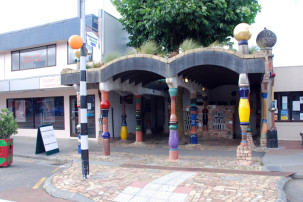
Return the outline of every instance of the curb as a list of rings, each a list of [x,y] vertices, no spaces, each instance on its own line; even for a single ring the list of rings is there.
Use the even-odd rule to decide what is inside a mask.
[[[296,173],[292,175],[291,176],[292,179],[303,179],[303,172],[299,172],[297,173]]]
[[[92,202],[94,201],[80,194],[67,191],[64,191],[57,188],[52,184],[52,178],[57,174],[63,171],[64,169],[62,170],[57,172],[48,178],[45,182],[43,186],[43,189],[51,196],[58,198],[72,201],[83,202]],[[72,163],[70,163],[66,166],[65,170],[66,169],[72,166]]]
[[[287,199],[286,194],[284,190],[284,187],[287,182],[293,178],[290,177],[283,177],[279,179],[276,184],[276,188],[278,193],[278,196],[276,202],[287,202]]]

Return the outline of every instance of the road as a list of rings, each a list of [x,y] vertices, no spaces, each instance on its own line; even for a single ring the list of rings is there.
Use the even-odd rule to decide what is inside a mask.
[[[8,167],[0,167],[0,202],[1,199],[19,202],[24,202],[29,201],[33,202],[44,201],[64,201],[64,200],[53,198],[43,191],[43,184],[45,180],[56,172],[64,167],[56,165],[54,161],[49,161],[38,159],[33,159],[18,157],[14,157],[13,164]]]

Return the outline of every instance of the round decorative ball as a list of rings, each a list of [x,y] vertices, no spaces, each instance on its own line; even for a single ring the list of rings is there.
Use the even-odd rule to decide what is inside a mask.
[[[80,50],[77,50],[77,52],[76,50],[74,54],[76,58],[80,58],[81,54],[80,56]],[[86,47],[86,57],[88,54],[88,49]]]
[[[73,49],[78,49],[82,47],[83,43],[83,42],[82,38],[78,35],[73,35],[69,38],[68,43],[69,41],[69,46]]]
[[[251,38],[252,34],[252,32],[250,30],[250,25],[249,25],[246,23],[241,23],[237,25],[234,29],[233,33],[234,37],[237,41],[248,40]]]
[[[110,104],[109,101],[102,101],[100,104],[100,108],[103,109],[109,109],[110,108]]]
[[[78,50],[79,51],[75,51],[75,53],[74,53],[76,58],[80,58],[80,51]]]
[[[277,38],[274,32],[272,32],[272,31],[265,28],[264,29],[264,30],[259,33],[256,40],[257,44],[260,48],[271,48],[276,44],[277,40]]]

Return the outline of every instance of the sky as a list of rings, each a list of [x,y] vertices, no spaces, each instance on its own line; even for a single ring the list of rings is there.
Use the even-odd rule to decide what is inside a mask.
[[[303,65],[303,50],[302,52],[303,42],[302,38],[303,30],[303,25],[298,21],[303,19],[303,0],[258,0],[259,4],[262,6],[262,10],[257,16],[254,24],[251,25],[251,29],[253,34],[249,42],[249,46],[256,45],[256,37],[265,27],[275,33],[277,37],[277,42],[273,49],[274,58],[273,59],[273,65],[277,67],[280,66],[292,66]],[[4,33],[18,30],[53,22],[77,16],[77,0],[1,0],[0,13],[0,33]],[[86,0],[86,14],[98,14],[98,9],[103,8],[103,0]],[[105,0],[104,6],[105,10],[114,16],[119,18],[119,14],[109,0]]]

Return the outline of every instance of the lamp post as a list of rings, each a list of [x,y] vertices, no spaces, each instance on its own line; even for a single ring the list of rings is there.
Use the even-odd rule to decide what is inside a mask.
[[[80,121],[81,131],[81,150],[82,172],[82,177],[86,180],[89,176],[89,158],[88,141],[87,118],[87,101],[86,78],[86,50],[85,21],[85,0],[80,0],[80,14],[80,36],[74,35],[69,38],[69,43],[70,47],[74,49],[78,49],[81,48],[80,55],[80,117],[81,123]]]

